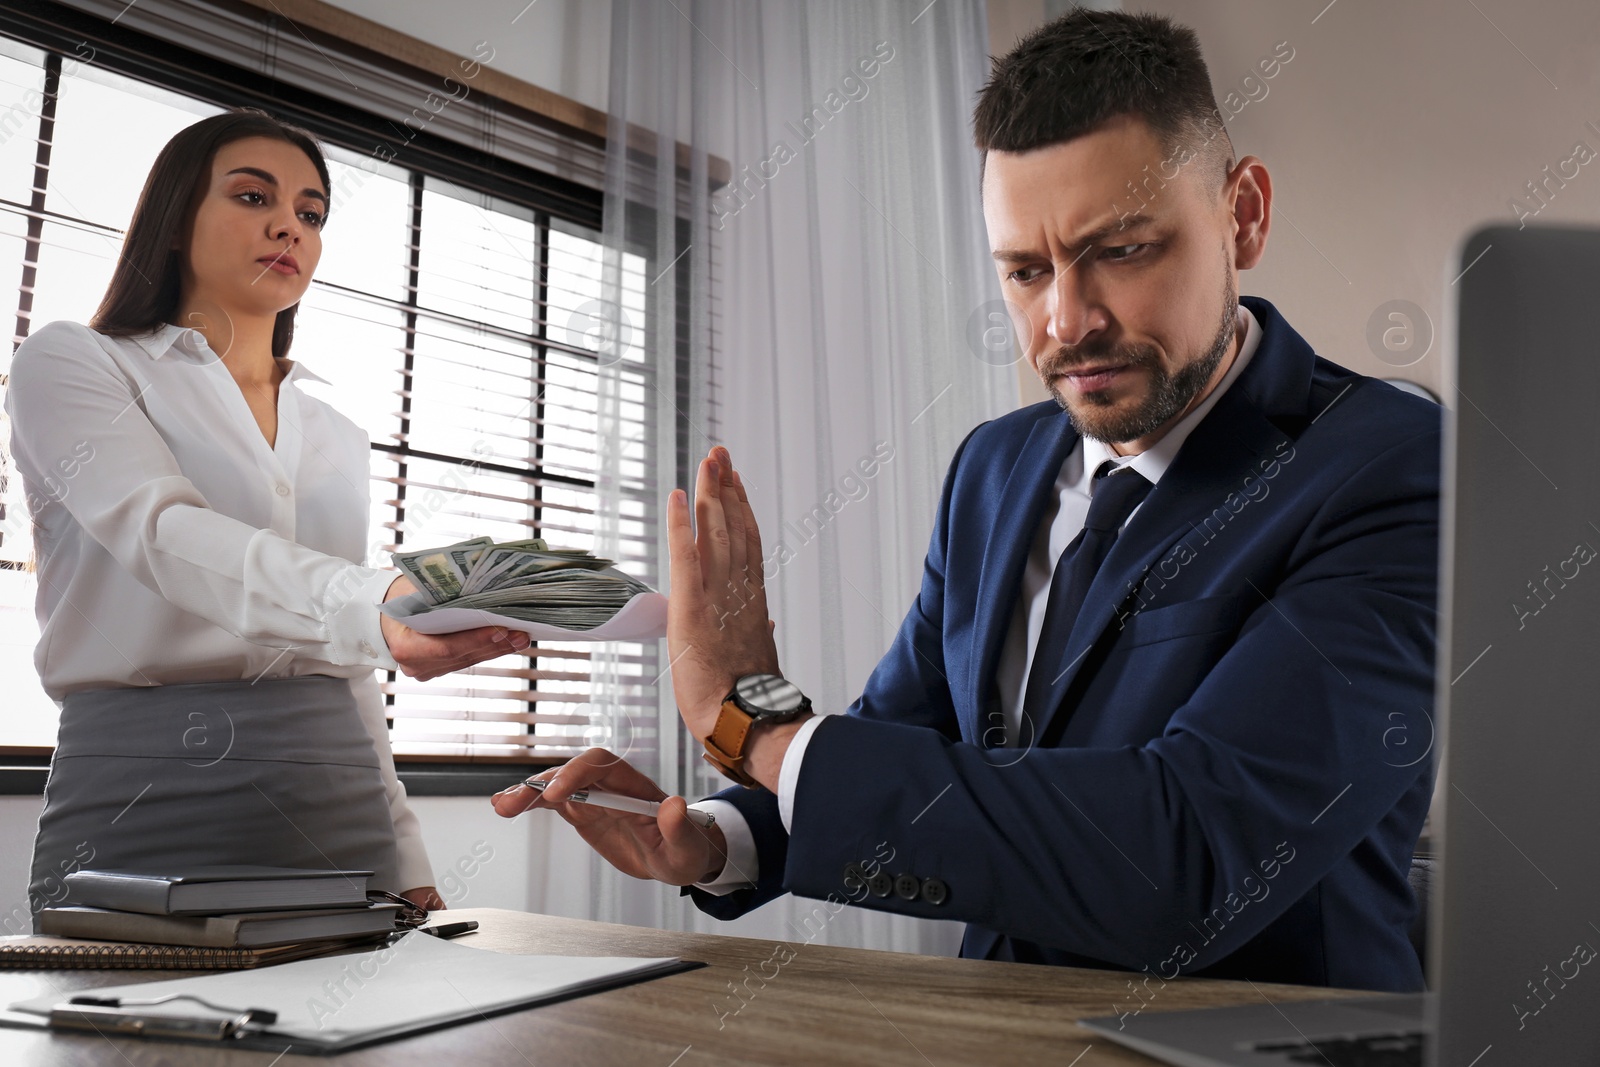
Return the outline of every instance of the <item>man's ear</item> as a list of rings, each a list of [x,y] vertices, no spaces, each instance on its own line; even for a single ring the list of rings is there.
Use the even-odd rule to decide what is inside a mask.
[[[1246,156],[1237,164],[1224,188],[1224,194],[1232,197],[1234,261],[1237,270],[1247,270],[1259,263],[1264,254],[1271,220],[1272,187],[1270,175],[1265,165],[1257,156]]]

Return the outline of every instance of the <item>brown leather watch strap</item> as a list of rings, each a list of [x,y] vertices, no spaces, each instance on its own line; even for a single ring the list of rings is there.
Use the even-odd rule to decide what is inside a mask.
[[[735,782],[753,788],[760,785],[743,770],[744,751],[754,719],[731,700],[722,704],[711,734],[704,741],[706,760]]]

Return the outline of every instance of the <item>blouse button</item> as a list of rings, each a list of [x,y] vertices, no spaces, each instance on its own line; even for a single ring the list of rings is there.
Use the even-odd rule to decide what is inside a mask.
[[[276,487],[276,493],[281,497],[287,496],[290,494],[290,490],[288,486],[279,483]]]

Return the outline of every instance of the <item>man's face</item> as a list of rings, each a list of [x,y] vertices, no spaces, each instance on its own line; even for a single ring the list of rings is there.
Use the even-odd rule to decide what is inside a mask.
[[[1119,117],[1072,141],[1024,153],[988,152],[983,192],[985,218],[1001,284],[1027,359],[1081,434],[1141,451],[1155,441],[1219,380],[1237,347],[1236,275],[1231,180],[1217,193],[1201,156],[1179,169],[1149,127],[1137,118]]]

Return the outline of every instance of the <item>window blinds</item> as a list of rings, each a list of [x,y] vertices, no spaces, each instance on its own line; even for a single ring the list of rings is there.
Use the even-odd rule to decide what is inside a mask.
[[[0,266],[18,279],[15,344],[35,322],[88,318],[106,286],[144,174],[170,134],[225,105],[250,102],[251,71],[331,94],[327,121],[284,115],[312,128],[327,145],[334,195],[322,264],[300,310],[294,355],[330,383],[306,385],[363,426],[373,443],[369,564],[387,566],[393,547],[441,544],[483,534],[501,540],[543,536],[554,546],[594,548],[599,440],[595,408],[598,360],[616,358],[622,381],[621,566],[657,586],[660,488],[650,397],[657,369],[646,358],[646,289],[653,271],[642,255],[624,256],[620,337],[602,338],[598,214],[601,149],[534,124],[514,122],[491,99],[467,97],[437,115],[427,131],[390,160],[375,159],[369,143],[404,118],[395,108],[427,83],[373,57],[290,40],[283,25],[252,9],[145,0],[135,5],[74,0],[70,6],[106,16],[105,27],[69,11],[54,30],[31,25],[33,41],[0,20],[0,95],[30,101],[29,88],[54,89],[46,105],[16,121],[0,110]],[[590,643],[539,643],[524,652],[423,683],[392,673],[385,682],[396,755],[423,760],[519,761],[562,758],[607,739],[589,702]],[[16,568],[31,548],[17,479],[10,479],[0,528],[0,578],[0,655],[8,666],[35,642],[29,585]],[[658,651],[655,642],[619,645],[622,717],[653,722]],[[0,743],[37,743],[53,730],[54,706],[42,694]],[[163,69],[171,61],[132,35],[148,33],[196,52],[182,77]],[[433,137],[492,149],[498,162],[452,152]],[[11,676],[33,680],[31,663]],[[103,167],[109,151],[126,165]]]

